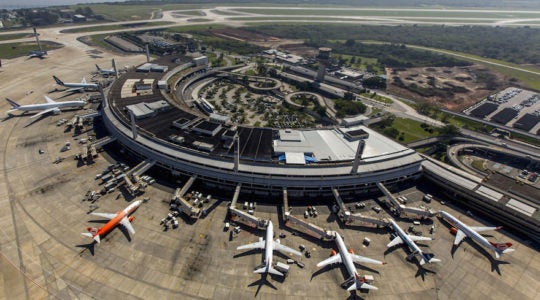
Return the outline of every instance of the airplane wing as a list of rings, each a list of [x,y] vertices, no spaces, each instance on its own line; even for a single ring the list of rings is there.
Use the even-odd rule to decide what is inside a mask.
[[[342,263],[341,256],[342,255],[334,255],[327,259],[322,261],[317,264],[317,267],[323,267],[329,265],[338,263]]]
[[[378,264],[380,265],[385,264],[381,261],[357,255],[353,254],[351,254],[351,255],[353,262],[360,264],[365,263]]]
[[[48,112],[61,111],[58,108],[54,107],[55,108],[51,108],[41,111],[38,113],[30,117],[32,120],[32,118],[36,118],[45,114],[50,113]]]
[[[286,253],[292,253],[299,256],[302,256],[302,253],[296,250],[289,247],[288,247],[276,242],[277,243],[273,243],[273,247],[275,251],[276,250]]]
[[[124,226],[132,235],[133,233],[134,235],[135,231],[131,223],[127,217],[124,217],[120,222],[120,224]]]
[[[110,213],[102,213],[92,212],[91,214],[93,215],[102,217],[108,219],[112,219],[116,217],[117,215],[118,214]]]
[[[477,232],[481,232],[485,231],[496,230],[499,228],[497,227],[476,227],[470,226],[469,228]]]
[[[410,239],[416,242],[417,241],[430,241],[433,239],[429,237],[417,236],[413,236],[409,235]]]
[[[237,250],[250,249],[264,249],[265,247],[265,242],[263,241],[253,243],[244,245],[237,247]]]
[[[396,237],[388,244],[387,245],[388,248],[392,247],[396,245],[402,244],[403,243],[403,239],[402,241],[401,237],[398,236]]]
[[[369,284],[368,284],[364,282],[360,282],[356,283],[355,281],[347,290],[348,291],[352,291],[358,289],[365,289],[378,290],[378,288]]]
[[[47,96],[44,96],[47,103],[53,104],[54,103],[58,103]]]
[[[466,235],[463,231],[459,230],[458,230],[456,234],[455,240],[454,241],[454,245],[458,245],[466,236]]]

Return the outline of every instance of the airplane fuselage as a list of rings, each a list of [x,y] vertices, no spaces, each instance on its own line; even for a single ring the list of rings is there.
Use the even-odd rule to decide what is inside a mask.
[[[59,108],[73,107],[82,108],[86,103],[83,101],[65,101],[63,102],[50,103],[34,104],[26,105],[22,105],[16,108],[11,109],[13,110],[26,111],[32,111],[45,110],[53,108]]]
[[[422,251],[414,241],[412,241],[408,234],[406,234],[403,230],[394,220],[390,219],[390,222],[393,228],[397,234],[401,239],[408,247],[412,252],[413,254],[417,254],[421,256],[423,256],[423,252]]]
[[[128,216],[138,208],[142,202],[140,201],[135,201],[135,202],[131,204],[123,210],[122,211],[118,211],[116,216],[99,229],[98,230],[96,234],[100,236],[102,236],[108,233],[118,225],[124,217]]]
[[[494,251],[498,251],[499,250],[492,245],[491,245],[489,241],[484,237],[474,230],[469,227],[453,216],[448,213],[441,211],[441,216],[446,220],[454,227],[460,230],[468,237],[474,240],[484,246]]]
[[[65,87],[72,88],[82,88],[86,90],[96,90],[98,89],[98,85],[96,84],[78,83],[63,83],[64,88]]]
[[[357,271],[350,254],[344,243],[344,242],[340,235],[336,231],[336,241],[341,259],[347,270],[350,276],[355,277],[357,277]]]
[[[273,248],[274,250],[273,243],[274,243],[273,238],[273,225],[270,221],[267,227],[265,245],[265,264],[267,271],[269,270],[272,265],[273,255]]]

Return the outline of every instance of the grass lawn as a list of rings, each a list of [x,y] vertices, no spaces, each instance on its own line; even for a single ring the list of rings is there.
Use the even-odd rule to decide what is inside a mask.
[[[428,132],[419,126],[423,123],[421,122],[410,119],[400,118],[396,118],[393,123],[392,126],[401,132],[403,132],[403,140],[398,141],[405,144],[431,137],[438,136],[438,133],[435,129],[432,134]]]
[[[383,103],[392,104],[393,102],[394,101],[388,98],[377,94],[375,95],[372,94],[374,93],[361,93],[360,95],[364,96],[364,97],[372,99]]]
[[[473,161],[471,164],[472,167],[480,171],[485,171],[486,169],[484,167],[484,160],[478,159],[474,160]]]
[[[416,121],[411,119],[401,118],[395,118],[393,122],[391,127],[397,129],[400,133],[394,140],[400,143],[406,144],[431,137],[438,136],[438,132],[434,129],[432,133],[424,130],[421,126],[422,122]],[[384,134],[382,129],[375,124],[369,128]],[[403,136],[402,140],[399,136]]]
[[[22,43],[16,43],[0,44],[0,57],[8,59],[27,55],[29,51],[38,49],[37,45],[33,42],[26,42]],[[56,46],[42,42],[41,45],[44,50],[48,51],[60,48],[60,46]]]
[[[10,34],[0,35],[0,41],[5,41],[10,40],[23,38],[27,37],[31,35],[31,33],[20,33],[16,34]]]
[[[93,44],[99,47],[113,51],[119,51],[119,50],[110,44],[103,39],[111,34],[97,34],[99,35],[95,35],[89,36],[92,44]]]

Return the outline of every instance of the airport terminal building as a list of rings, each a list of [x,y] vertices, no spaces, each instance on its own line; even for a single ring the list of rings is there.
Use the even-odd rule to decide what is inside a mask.
[[[156,86],[163,74],[153,73],[129,72],[114,82],[103,104],[103,118],[108,131],[132,154],[143,159],[152,160],[159,166],[179,175],[195,176],[209,186],[230,187],[232,191],[240,183],[243,193],[250,192],[262,196],[281,195],[283,188],[287,188],[289,197],[322,196],[332,196],[331,188],[338,188],[343,195],[379,192],[376,183],[380,182],[390,187],[398,183],[417,179],[421,174],[421,163],[423,159],[413,150],[405,147],[361,125],[349,128],[341,127],[303,130],[262,128],[223,123],[223,119],[209,117],[187,108],[178,103],[164,103],[165,98]],[[152,84],[152,90],[137,91],[136,81]]]

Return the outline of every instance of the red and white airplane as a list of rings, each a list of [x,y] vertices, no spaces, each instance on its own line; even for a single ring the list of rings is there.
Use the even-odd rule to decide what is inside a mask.
[[[465,237],[468,237],[474,240],[478,243],[491,250],[494,251],[496,258],[499,258],[501,254],[512,252],[516,249],[509,248],[513,245],[510,243],[496,243],[488,241],[488,240],[477,232],[481,232],[491,230],[499,230],[502,226],[496,227],[478,227],[468,226],[453,216],[446,212],[442,211],[440,213],[442,217],[446,220],[452,225],[451,232],[456,235],[454,242],[454,246],[458,246]]]
[[[332,256],[325,260],[318,263],[316,267],[322,267],[333,264],[342,263],[344,264],[350,276],[344,284],[352,283],[347,290],[350,291],[358,289],[370,289],[377,290],[378,288],[367,283],[365,277],[359,275],[353,263],[367,263],[384,265],[386,263],[380,261],[365,257],[354,254],[352,250],[347,250],[343,240],[340,235],[336,231],[336,242],[339,251],[339,255],[332,249]]]
[[[109,219],[111,220],[99,229],[92,227],[87,228],[89,232],[85,233],[82,233],[82,235],[90,237],[94,239],[98,243],[100,243],[100,237],[106,234],[116,227],[119,223],[120,224],[125,227],[133,235],[135,231],[131,224],[134,218],[134,217],[129,215],[132,213],[141,205],[142,201],[137,200],[121,211],[118,211],[116,214],[112,213],[92,213],[90,214],[98,216]]]

